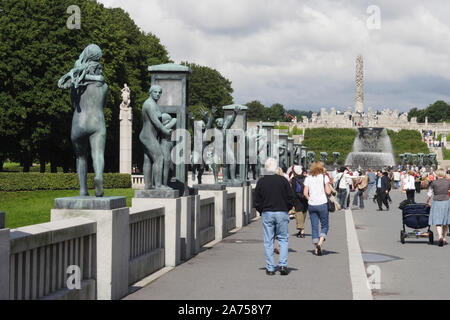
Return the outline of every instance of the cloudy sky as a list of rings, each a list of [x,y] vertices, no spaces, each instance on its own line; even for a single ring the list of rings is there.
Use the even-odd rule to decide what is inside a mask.
[[[127,11],[141,29],[159,37],[168,50],[171,59],[177,63],[187,61],[215,68],[233,82],[235,103],[244,104],[253,100],[259,100],[267,106],[277,102],[282,103],[286,109],[318,110],[322,107],[335,107],[343,109],[354,105],[355,60],[358,54],[364,55],[365,85],[365,104],[375,109],[390,108],[406,111],[413,107],[425,107],[437,100],[450,101],[450,0],[357,0],[243,0],[239,1],[219,0],[98,0],[108,7],[120,7]],[[373,6],[379,8],[379,21],[377,12]]]

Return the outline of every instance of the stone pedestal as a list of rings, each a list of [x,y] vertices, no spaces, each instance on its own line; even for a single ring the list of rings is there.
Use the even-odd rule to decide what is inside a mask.
[[[214,197],[215,203],[215,212],[214,216],[215,224],[215,240],[220,241],[224,239],[227,235],[226,217],[227,207],[227,195],[228,193],[225,185],[195,185],[194,188],[198,190],[198,194],[202,197]],[[201,210],[199,208],[198,212]]]
[[[97,222],[97,241],[96,245],[97,259],[96,263],[97,291],[97,299],[102,300],[117,300],[122,298],[128,294],[128,274],[130,241],[129,210],[126,206],[126,197],[107,197],[103,198],[85,197],[74,197],[68,198],[55,199],[55,208],[51,212],[51,221],[56,221],[80,217],[86,218]]]
[[[151,85],[159,85],[162,89],[164,93],[158,103],[161,113],[167,113],[177,120],[177,124],[176,129],[182,129],[177,131],[176,141],[184,140],[183,131],[188,129],[188,121],[187,116],[189,113],[189,77],[192,72],[190,68],[186,66],[168,63],[170,64],[155,65],[148,68],[151,74]],[[185,159],[175,166],[175,172],[176,184],[182,184],[186,187],[179,188],[187,191],[188,175],[187,164],[190,159]],[[185,146],[186,148],[186,143],[179,143],[174,148]],[[182,154],[187,155],[186,150]]]
[[[5,223],[4,224],[5,218],[5,213],[0,211],[0,300],[9,300],[10,270],[9,271],[10,265],[10,229],[4,229]]]
[[[132,113],[131,108],[126,111],[122,110],[120,116],[120,173],[125,174],[132,174]]]
[[[200,195],[191,196],[193,197],[192,206],[193,204],[193,206],[191,218],[191,226],[192,230],[191,237],[192,240],[191,245],[191,256],[193,256],[200,252],[200,223],[201,203],[201,199]]]
[[[246,225],[245,222],[245,212],[244,205],[245,193],[247,189],[247,186],[243,186],[242,183],[240,187],[233,187],[227,188],[228,193],[235,193],[236,195],[236,228],[239,229]]]
[[[195,199],[196,196],[186,196],[181,198],[181,215],[180,238],[180,260],[185,261],[189,260],[192,256],[192,248],[193,243],[192,238],[192,231],[193,227],[192,225],[193,221],[192,217],[195,216]]]
[[[156,206],[165,208],[165,216],[164,220],[165,232],[165,241],[164,245],[165,253],[165,263],[166,267],[174,267],[180,264],[181,260],[181,243],[180,239],[181,233],[181,220],[182,202],[179,196],[179,191],[175,190],[135,190],[135,196],[132,200],[132,208],[139,210],[145,210]]]
[[[252,204],[251,203],[251,181],[247,181],[244,185],[244,218],[243,225],[245,226],[249,224],[249,218],[251,211]]]

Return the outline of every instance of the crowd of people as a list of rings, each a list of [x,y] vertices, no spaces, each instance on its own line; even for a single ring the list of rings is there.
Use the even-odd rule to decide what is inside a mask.
[[[427,204],[431,206],[430,215],[430,226],[436,226],[439,237],[439,247],[447,244],[446,238],[449,231],[450,217],[450,171],[421,168],[387,168],[383,170],[360,170],[353,171],[348,167],[335,168],[334,172],[328,173],[322,162],[314,162],[309,170],[296,165],[288,169],[286,173],[278,167],[278,162],[271,157],[265,164],[265,175],[258,180],[254,196],[254,206],[261,214],[262,218],[267,275],[274,275],[276,270],[274,259],[274,254],[279,254],[279,267],[281,275],[287,275],[289,236],[288,228],[290,216],[295,217],[297,230],[297,238],[305,239],[305,225],[308,214],[310,219],[314,252],[315,256],[322,256],[323,246],[327,239],[329,228],[329,213],[333,211],[344,211],[348,209],[354,209],[364,210],[364,200],[373,200],[378,206],[378,211],[383,211],[383,205],[389,212],[392,201],[390,195],[392,189],[401,189],[405,195],[408,203],[415,203],[415,195],[424,189],[428,189]],[[353,193],[353,202],[350,200]]]

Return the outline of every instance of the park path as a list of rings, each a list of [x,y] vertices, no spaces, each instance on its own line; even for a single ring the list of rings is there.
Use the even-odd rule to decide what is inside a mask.
[[[400,232],[402,228],[402,217],[401,212],[398,208],[400,202],[407,197],[400,190],[390,192],[393,203],[389,212],[376,212],[377,207],[372,201],[366,202],[367,207],[364,211],[354,210],[353,215],[362,252],[367,253],[377,253],[392,256],[393,260],[382,263],[367,262],[365,266],[374,265],[380,268],[380,274],[381,278],[380,289],[373,292],[374,299],[402,299],[435,300],[450,299],[450,246],[440,248],[436,245],[429,245],[426,239],[408,239],[406,244],[402,245],[400,241]],[[426,197],[426,190],[416,196],[416,202],[424,204]],[[437,232],[433,226],[432,230],[435,234],[435,242],[437,238]]]
[[[352,299],[352,288],[349,270],[349,258],[347,246],[347,238],[344,212],[332,213],[330,217],[331,228],[328,240],[324,247],[324,257],[314,257],[309,217],[306,224],[307,239],[299,239],[295,237],[295,220],[291,221],[289,227],[291,236],[289,240],[289,263],[290,275],[283,277],[278,274],[271,277],[265,275],[265,262],[261,221],[259,219],[228,237],[213,247],[205,250],[192,259],[179,266],[138,291],[125,298],[127,300],[278,300],[333,299],[348,300]]]

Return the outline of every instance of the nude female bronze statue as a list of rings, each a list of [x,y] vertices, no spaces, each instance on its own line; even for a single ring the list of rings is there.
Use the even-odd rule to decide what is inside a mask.
[[[62,89],[70,89],[71,101],[74,108],[74,113],[72,123],[71,138],[74,148],[77,161],[76,165],[80,186],[80,196],[89,196],[87,185],[87,170],[88,146],[90,144],[95,174],[95,197],[104,197],[103,182],[104,160],[104,153],[106,137],[106,128],[103,110],[106,102],[108,87],[102,74],[102,67],[100,63],[102,52],[100,48],[95,44],[91,44],[84,49],[72,70],[60,79],[57,86]]]

